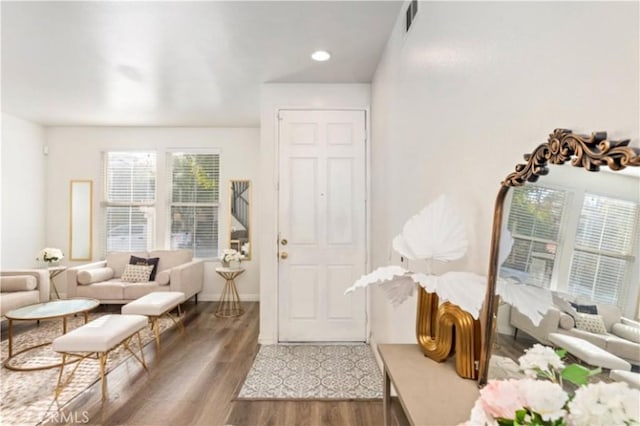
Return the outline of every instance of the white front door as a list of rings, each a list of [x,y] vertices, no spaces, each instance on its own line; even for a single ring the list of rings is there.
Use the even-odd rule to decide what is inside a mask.
[[[364,291],[357,291],[344,296],[344,291],[365,272],[366,256],[366,192],[365,149],[366,139],[364,111],[288,111],[279,112],[279,278],[278,288],[279,312],[279,341],[366,341],[366,300]]]

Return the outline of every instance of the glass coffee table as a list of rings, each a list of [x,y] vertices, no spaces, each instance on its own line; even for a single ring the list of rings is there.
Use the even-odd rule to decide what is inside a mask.
[[[86,324],[88,320],[88,312],[98,307],[100,303],[98,300],[85,298],[73,298],[75,299],[55,300],[23,307],[8,312],[4,315],[8,322],[8,357],[3,364],[5,368],[18,371],[28,371],[41,370],[59,367],[61,362],[53,364],[41,365],[33,367],[24,367],[12,365],[12,361],[16,356],[43,346],[51,344],[51,341],[46,342],[31,346],[21,350],[13,354],[13,321],[36,321],[62,318],[62,334],[66,334],[67,330],[67,317],[73,315],[80,314],[84,314],[84,323]]]

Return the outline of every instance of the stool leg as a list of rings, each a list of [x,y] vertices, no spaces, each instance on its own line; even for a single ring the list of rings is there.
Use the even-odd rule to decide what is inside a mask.
[[[55,394],[55,398],[54,398],[56,401],[62,391],[63,387],[62,386],[62,380],[63,372],[66,361],[66,354],[62,353],[62,362],[60,367],[60,371],[58,377],[58,381],[56,387]]]
[[[106,378],[105,371],[106,367],[107,355],[106,353],[100,353],[99,355],[100,371],[101,383],[102,401],[105,401],[106,397]]]
[[[136,334],[137,336],[138,344],[141,355],[141,362],[146,371],[147,370],[147,366],[145,361],[144,354],[140,332],[137,332]]]
[[[159,326],[159,322],[157,317],[153,317],[152,322],[153,320],[153,328],[155,336],[156,344],[157,351],[159,352],[160,348],[160,339]]]

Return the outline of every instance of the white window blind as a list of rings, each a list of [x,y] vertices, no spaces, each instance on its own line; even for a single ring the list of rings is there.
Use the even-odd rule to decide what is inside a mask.
[[[569,290],[571,294],[581,295],[600,302],[614,304],[622,307],[627,275],[634,261],[633,255],[637,237],[637,227],[639,215],[639,205],[633,202],[589,194],[585,194],[579,222],[572,260],[569,281]]]
[[[105,199],[106,251],[144,251],[150,249],[154,242],[153,221],[155,210],[156,188],[156,152],[105,152]]]
[[[204,258],[218,257],[219,183],[219,155],[215,153],[170,153],[171,181],[171,195],[170,218],[171,248],[187,248],[192,249],[195,257]]]
[[[504,278],[512,278],[518,281],[538,286],[549,288],[555,265],[555,261],[559,242],[560,226],[567,199],[567,191],[534,185],[526,185],[513,189],[507,225],[512,234],[514,241],[511,253],[501,267],[500,276]]]

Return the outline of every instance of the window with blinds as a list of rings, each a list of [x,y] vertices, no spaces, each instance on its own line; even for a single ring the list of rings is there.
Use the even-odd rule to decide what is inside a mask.
[[[155,211],[156,189],[156,152],[105,152],[105,199],[106,251],[144,251],[150,249],[154,243],[153,220]]]
[[[579,221],[572,259],[569,280],[569,290],[571,294],[581,295],[600,302],[622,306],[627,275],[634,261],[634,252],[640,208],[637,203],[591,194],[585,194]]]
[[[217,257],[218,253],[219,188],[219,153],[178,153],[170,153],[171,182],[170,209],[170,232],[171,236],[170,245],[172,249],[179,248],[187,248],[192,249],[195,257],[204,258]]]
[[[514,241],[511,253],[501,267],[500,276],[529,284],[549,288],[554,270],[560,234],[560,226],[567,199],[567,191],[534,185],[526,185],[513,189],[507,225],[512,234]]]

